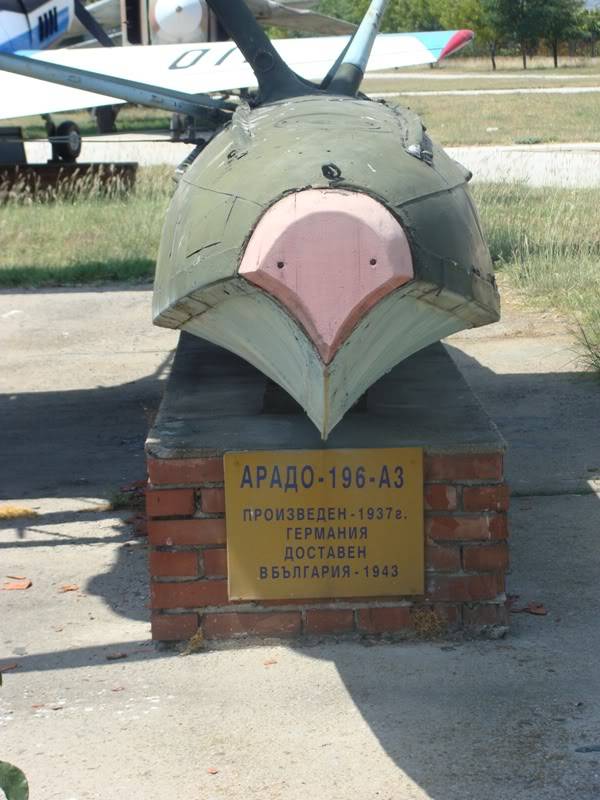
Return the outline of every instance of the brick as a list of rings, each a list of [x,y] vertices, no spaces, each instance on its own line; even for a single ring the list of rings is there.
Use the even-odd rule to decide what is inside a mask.
[[[228,573],[227,568],[227,552],[225,548],[217,548],[213,549],[208,549],[203,551],[204,575],[208,577],[226,577]]]
[[[435,602],[468,602],[495,599],[503,590],[503,580],[497,574],[484,574],[482,575],[456,576],[434,576],[428,579],[427,597]]]
[[[203,616],[202,626],[205,637],[209,639],[230,638],[243,635],[258,636],[295,636],[301,633],[301,616],[299,611],[277,612],[273,611],[260,613],[252,612],[227,612],[219,614],[209,613]]]
[[[484,511],[505,512],[509,509],[510,496],[508,487],[504,483],[496,486],[464,487],[463,492],[463,509],[466,511]]]
[[[193,546],[225,544],[226,538],[225,519],[190,519],[192,520],[160,521],[149,521],[148,527],[149,542],[156,546],[164,545],[169,546]]]
[[[354,613],[352,609],[311,609],[306,611],[305,634],[331,634],[348,632],[353,630],[354,626]]]
[[[172,583],[164,582],[151,584],[151,607],[164,609],[183,608],[192,608],[206,606],[215,606],[228,604],[227,581],[223,580],[196,580],[198,581]]]
[[[223,458],[215,458],[163,459],[148,458],[147,463],[150,481],[153,485],[170,484],[187,484],[195,486],[208,482],[223,482],[224,478]]]
[[[471,546],[463,548],[463,567],[465,571],[470,572],[505,571],[508,567],[509,558],[508,551],[508,545],[504,542],[501,542],[483,546]]]
[[[452,516],[436,516],[426,517],[425,524],[426,535],[433,540],[478,540],[487,541],[507,538],[507,523],[505,515],[492,515],[466,516],[454,515]]]
[[[425,557],[426,569],[438,572],[457,572],[461,570],[460,547],[457,545],[439,545],[431,544],[426,547]]]
[[[152,517],[185,516],[191,516],[195,511],[195,497],[193,489],[170,489],[156,490],[151,488],[146,491],[146,507],[148,515]]]
[[[473,606],[464,606],[463,613],[464,624],[477,626],[482,625],[507,625],[509,620],[509,615],[505,605],[484,604]]]
[[[462,620],[462,605],[436,603],[433,610],[434,610],[436,614],[450,625],[459,625]]]
[[[225,496],[224,489],[220,488],[206,488],[201,490],[201,503],[202,511],[208,513],[223,513],[225,510]]]
[[[410,628],[411,624],[411,616],[409,607],[385,607],[381,608],[374,608],[360,609],[358,613],[358,628],[361,632],[370,633],[391,633]]]
[[[195,552],[171,552],[151,551],[149,555],[149,566],[151,575],[157,577],[198,577],[198,554]]]
[[[172,615],[156,614],[152,614],[151,621],[152,639],[156,641],[179,641],[191,638],[196,632],[198,628],[198,614],[178,614]]]
[[[503,469],[503,455],[499,453],[487,453],[483,454],[460,454],[426,455],[424,464],[425,480],[446,480],[450,481],[465,480],[501,480]]]
[[[456,510],[458,500],[456,487],[444,484],[431,484],[424,487],[424,501],[426,510],[443,511],[449,511]]]

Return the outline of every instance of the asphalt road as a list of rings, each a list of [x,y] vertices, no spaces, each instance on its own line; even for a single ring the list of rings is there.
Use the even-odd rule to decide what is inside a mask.
[[[548,616],[514,615],[511,633],[506,639],[367,646],[358,642],[304,646],[274,644],[220,649],[182,657],[149,644],[145,542],[134,538],[124,515],[99,511],[96,506],[123,482],[143,477],[143,436],[157,404],[176,334],[150,326],[150,288],[128,291],[107,287],[97,290],[0,293],[0,411],[3,422],[0,484],[3,499],[38,511],[37,518],[0,523],[3,575],[27,575],[34,583],[27,591],[0,591],[0,665],[8,668],[0,694],[0,756],[24,768],[31,781],[31,797],[49,800],[99,800],[124,796],[137,800],[172,797],[232,800],[270,799],[369,800],[596,800],[600,794],[600,621],[597,611],[600,512],[599,393],[597,382],[579,366],[573,344],[559,320],[507,309],[502,324],[452,337],[451,353],[509,443],[508,477],[513,488],[511,592],[547,606]],[[74,584],[78,590],[61,593],[63,584]]]

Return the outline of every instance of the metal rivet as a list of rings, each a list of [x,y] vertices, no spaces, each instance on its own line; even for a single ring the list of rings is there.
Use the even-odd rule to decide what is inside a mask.
[[[370,265],[374,266],[375,265],[377,264],[377,259],[375,258],[371,258],[370,261]]]
[[[282,269],[285,265],[283,261],[278,261],[277,264],[277,268]]]

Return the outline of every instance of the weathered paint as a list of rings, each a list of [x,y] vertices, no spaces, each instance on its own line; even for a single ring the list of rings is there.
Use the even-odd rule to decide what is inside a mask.
[[[383,205],[363,193],[332,189],[319,189],[289,194],[270,208],[259,222],[245,250],[239,271],[241,275],[278,299],[305,328],[325,364],[330,362],[341,344],[369,309],[388,293],[414,277],[411,254],[406,235],[397,221]]]
[[[284,388],[304,409],[325,439],[346,412],[374,382],[400,361],[426,346],[462,329],[465,325],[455,314],[430,304],[413,282],[388,295],[365,315],[349,337],[341,346],[330,364],[326,365],[302,326],[290,315],[282,312],[280,304],[267,293],[250,289],[250,285],[239,279],[219,285],[222,297],[217,301],[217,286],[212,294],[213,306],[205,312],[181,322],[181,328],[238,354]]]
[[[266,105],[252,110],[243,105],[234,115],[232,123],[215,136],[182,177],[171,204],[162,237],[155,284],[154,315],[156,324],[183,328],[238,353],[279,383],[301,404],[324,437],[369,386],[402,359],[433,342],[463,328],[490,323],[499,318],[499,299],[489,255],[467,186],[468,172],[429,140],[416,114],[367,100],[325,96],[309,96]],[[252,252],[255,233],[262,241],[262,224],[289,195],[298,197],[326,190],[361,196],[381,206],[404,233],[412,259],[413,278],[397,288],[386,287],[372,304],[367,297],[379,289],[351,273],[362,260],[346,257],[347,243],[337,236],[346,255],[333,263],[345,264],[344,278],[352,288],[343,304],[328,271],[319,281],[307,258],[297,262],[294,273],[301,283],[278,278],[276,286],[263,251],[246,262],[244,252]],[[292,240],[293,219],[286,219],[283,245]],[[274,227],[264,240],[277,249],[278,236]],[[314,251],[314,242],[302,242],[304,256]],[[254,285],[244,278],[262,271]],[[319,288],[328,301],[320,306]],[[330,328],[325,317],[327,306],[332,320]],[[333,272],[336,280],[342,277],[341,267]],[[249,272],[238,273],[243,260]],[[357,225],[370,227],[363,217]],[[304,284],[304,270],[311,274]]]

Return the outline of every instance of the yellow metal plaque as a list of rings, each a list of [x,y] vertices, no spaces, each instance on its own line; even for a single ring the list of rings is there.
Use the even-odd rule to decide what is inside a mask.
[[[273,599],[361,597],[422,594],[424,589],[423,496],[422,450],[417,447],[366,450],[278,451],[229,453],[225,455],[225,480],[229,599]]]

